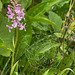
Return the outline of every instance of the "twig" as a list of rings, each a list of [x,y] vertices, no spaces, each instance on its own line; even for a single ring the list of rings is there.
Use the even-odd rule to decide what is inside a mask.
[[[69,16],[69,14],[75,2],[75,0],[74,0],[69,10],[70,11],[68,11],[66,16],[70,17]]]
[[[63,38],[60,44],[58,51],[57,51],[53,61],[51,65],[51,68],[53,66],[54,62],[59,51],[62,44],[63,41],[64,43],[64,38],[68,29],[67,27],[64,33]],[[66,15],[65,22],[64,24],[61,32],[63,31],[66,24],[66,21],[69,16],[69,14],[75,2],[75,0],[74,0],[69,10]],[[64,55],[64,54],[63,53],[63,55]]]
[[[61,68],[64,61],[65,55],[67,51],[68,53],[68,50],[70,47],[72,43],[73,42],[71,42],[68,47],[65,53],[64,54],[62,62],[58,70],[56,75],[57,75],[60,69]]]
[[[70,8],[69,9],[69,10],[66,15],[65,21],[66,23],[66,18],[69,17],[69,14],[75,2],[75,0],[74,0]],[[64,24],[61,32],[64,30],[65,22]]]
[[[66,29],[63,36],[62,40],[58,49],[55,56],[53,61],[51,65],[51,68],[53,66],[54,62],[59,51],[61,46],[65,39],[64,39],[67,31],[68,29],[67,27]]]
[[[60,45],[58,50],[57,51],[53,61],[51,65],[51,67],[52,67],[55,61],[57,55],[60,49],[60,46],[62,45]]]

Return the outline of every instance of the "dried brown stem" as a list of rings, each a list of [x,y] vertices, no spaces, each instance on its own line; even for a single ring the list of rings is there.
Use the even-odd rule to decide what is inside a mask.
[[[55,57],[51,65],[51,68],[53,66],[54,62],[59,51],[61,46],[65,39],[64,39],[67,31],[68,29],[67,27],[64,33],[63,37],[58,50],[56,53]],[[69,16],[69,14],[75,2],[75,0],[74,0],[69,10],[66,15],[65,22],[63,26],[62,31],[64,30],[66,23],[67,19]],[[64,56],[65,53],[63,51],[63,60],[64,58],[65,54]],[[59,69],[60,71],[60,68]],[[58,72],[57,73],[58,75]]]
[[[56,75],[60,72],[59,71],[63,64],[65,56],[68,51],[68,50],[70,47],[72,43],[73,42],[71,42],[68,47],[65,53],[64,53],[62,62],[58,70]]]
[[[51,65],[51,68],[53,66],[54,62],[59,51],[61,46],[65,39],[64,38],[68,29],[67,27],[66,29],[63,36],[62,40],[58,49],[55,56],[53,61]]]
[[[69,17],[69,14],[75,2],[75,0],[74,0],[69,10],[66,15],[65,20],[66,23],[66,18]],[[64,22],[64,24],[61,32],[64,30],[65,24]]]

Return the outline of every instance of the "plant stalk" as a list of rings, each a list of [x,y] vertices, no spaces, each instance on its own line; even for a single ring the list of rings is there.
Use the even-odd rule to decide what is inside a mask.
[[[16,28],[16,38],[14,47],[12,55],[11,67],[11,70],[14,64],[14,60],[15,50],[17,44],[18,38],[18,28]]]

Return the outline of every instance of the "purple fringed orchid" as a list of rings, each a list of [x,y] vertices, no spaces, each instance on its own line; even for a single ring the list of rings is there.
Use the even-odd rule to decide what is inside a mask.
[[[21,5],[16,3],[19,1],[21,0],[18,0],[17,2],[15,1],[10,0],[10,1],[13,6],[9,5],[8,6],[8,10],[6,16],[8,16],[8,23],[11,18],[12,25],[11,26],[7,25],[5,26],[9,28],[9,32],[11,32],[11,29],[18,27],[20,29],[18,30],[23,30],[24,29],[26,31],[25,27],[26,23],[23,25],[24,24],[20,22],[23,18],[25,21],[24,15],[26,14],[23,12],[24,8],[21,10],[20,11]]]

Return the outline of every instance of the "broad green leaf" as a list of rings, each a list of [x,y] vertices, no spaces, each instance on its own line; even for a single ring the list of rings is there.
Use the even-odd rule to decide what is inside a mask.
[[[2,9],[2,2],[0,0],[0,12]]]
[[[31,4],[32,2],[32,0],[20,0],[20,2],[23,8],[27,9]]]
[[[13,51],[11,49],[6,47],[2,45],[0,45],[0,55],[8,57],[9,55],[10,57],[10,53]]]
[[[41,40],[38,41],[30,46],[30,48],[25,51],[25,54],[29,62],[28,62],[33,64],[34,62],[37,62],[38,61],[39,62],[40,59],[42,59],[42,56],[39,55],[42,55],[47,52],[52,48],[59,46],[51,42],[50,42],[50,40],[46,40],[45,38],[44,40],[41,39]],[[39,58],[39,56],[41,57]],[[34,63],[37,64],[37,63]],[[33,62],[33,63],[32,62]]]
[[[75,73],[72,69],[68,68],[67,68],[65,69],[60,73],[57,75],[63,75],[64,72],[68,70],[69,70],[74,73],[72,74],[75,74]]]
[[[62,26],[62,21],[61,17],[60,17],[55,13],[51,11],[49,11],[49,20],[56,24],[57,26],[61,28]],[[60,30],[59,31],[56,27],[52,26],[55,32],[59,32]]]
[[[67,12],[69,9],[70,4],[65,4],[64,6],[60,8],[56,6],[56,5],[51,8],[53,12],[57,13],[62,19],[63,21],[65,18],[65,16]],[[62,1],[64,2],[65,0]],[[64,10],[64,14],[63,12]],[[74,11],[74,8],[73,9]]]
[[[1,20],[1,23],[0,23],[0,38],[4,41],[3,45],[5,45],[7,47],[13,48],[12,41],[14,35],[14,31],[12,30],[11,33],[9,32],[8,28],[6,27],[6,25],[9,25],[12,24],[10,22],[9,23],[7,18],[0,14],[0,20]],[[1,19],[2,19],[2,20]]]
[[[60,30],[61,30],[61,28],[53,22],[46,18],[42,17],[29,17],[29,19],[33,22],[42,22],[47,23],[54,26]]]
[[[62,1],[63,0],[51,0],[49,1],[45,1],[47,2],[40,3],[37,5],[28,10],[28,15],[31,16],[36,16],[41,15],[45,13],[47,11],[55,4]]]
[[[49,69],[43,74],[44,75],[48,75]]]
[[[47,23],[41,22],[35,22],[31,24],[33,25],[32,26],[36,29],[43,31],[50,31],[51,30],[51,26]]]
[[[3,40],[3,44],[6,48],[13,49],[12,39],[14,35],[14,31],[12,30],[12,32],[10,33],[7,27],[6,27],[6,25],[11,25],[11,23],[10,22],[8,22],[8,19],[2,15],[0,14],[0,19],[1,21],[0,21],[0,38]],[[3,48],[3,51],[2,51],[2,48],[0,50],[1,52],[5,53],[3,54],[4,56],[10,56],[11,51],[7,51],[7,49],[4,50]],[[4,52],[3,52],[4,51]],[[7,52],[6,52],[7,51]],[[6,52],[6,53],[5,52]]]
[[[61,44],[58,43],[54,44],[55,43],[51,43],[47,45],[43,47],[41,47],[43,48],[39,50],[41,50],[40,53],[44,53],[51,49],[52,48],[57,47]]]

